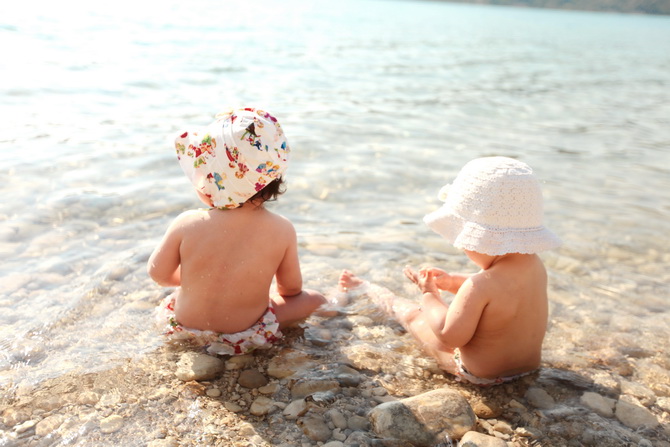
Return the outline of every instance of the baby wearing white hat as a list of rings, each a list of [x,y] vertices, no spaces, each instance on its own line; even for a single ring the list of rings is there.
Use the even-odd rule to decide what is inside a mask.
[[[230,355],[244,354],[259,348],[268,348],[282,336],[280,328],[305,318],[327,301],[321,293],[303,288],[295,228],[289,220],[266,209],[264,203],[283,193],[283,175],[288,165],[290,150],[281,126],[273,116],[261,109],[243,108],[220,113],[213,123],[202,129],[181,132],[175,140],[175,146],[180,165],[195,188],[200,200],[210,208],[183,212],[173,221],[148,261],[148,273],[159,285],[178,288],[160,304],[157,317],[170,339],[187,339],[206,347],[211,354]],[[272,279],[276,280],[276,293],[271,293]]]
[[[504,157],[486,157],[473,160],[464,166],[452,184],[441,188],[440,199],[444,201],[443,207],[423,218],[426,224],[456,247],[462,249],[470,260],[482,270],[474,274],[449,273],[437,268],[423,268],[417,272],[408,267],[403,271],[423,292],[419,302],[394,297],[386,290],[366,283],[348,271],[343,272],[340,278],[340,287],[346,290],[366,284],[385,310],[409,331],[427,353],[435,358],[442,369],[468,382],[484,386],[506,382],[536,370],[541,363],[541,349],[546,330],[548,317],[547,274],[538,252],[560,246],[560,240],[543,225],[542,193],[538,182],[529,166],[519,161]],[[455,294],[450,304],[442,299],[441,290]]]

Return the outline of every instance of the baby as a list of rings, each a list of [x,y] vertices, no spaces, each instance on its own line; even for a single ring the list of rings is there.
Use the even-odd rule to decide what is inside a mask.
[[[202,345],[212,354],[233,355],[248,353],[257,348],[267,348],[282,336],[280,328],[304,319],[326,302],[324,296],[315,291],[303,289],[295,229],[289,220],[266,209],[263,204],[283,193],[283,176],[288,164],[290,150],[281,127],[275,118],[263,110],[244,108],[219,114],[214,122],[200,131],[185,131],[174,141],[180,165],[194,186],[200,200],[211,208],[183,212],[174,220],[148,262],[148,273],[160,286],[180,286],[160,304],[158,317],[168,336],[178,339],[189,338]],[[276,293],[269,292],[275,279]]]
[[[437,268],[425,268],[417,272],[408,267],[405,271],[406,276],[419,286],[422,295],[419,303],[395,297],[377,286],[369,287],[368,293],[383,297],[385,310],[400,322],[444,370],[472,383],[485,386],[506,382],[537,369],[541,360],[541,349],[548,319],[547,275],[542,262],[536,253],[559,246],[561,241],[543,225],[542,195],[539,184],[528,165],[507,157],[487,157],[473,160],[465,165],[452,184],[442,188],[439,198],[445,202],[441,208],[425,217],[424,222],[465,254],[481,270],[474,274],[449,273]],[[365,283],[346,270],[340,277],[340,287],[347,290]],[[450,305],[441,299],[441,289],[455,295]]]

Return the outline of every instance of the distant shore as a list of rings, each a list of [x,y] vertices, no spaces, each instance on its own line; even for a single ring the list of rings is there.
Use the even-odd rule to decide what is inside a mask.
[[[670,0],[564,0],[443,0],[450,2],[461,3],[529,7],[568,10],[574,10],[629,13],[665,15],[670,15]]]

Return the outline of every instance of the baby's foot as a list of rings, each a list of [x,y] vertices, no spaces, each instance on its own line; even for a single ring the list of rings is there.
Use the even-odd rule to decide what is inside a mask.
[[[340,290],[346,292],[359,286],[364,283],[364,281],[348,270],[344,270],[341,274],[338,282],[338,286]]]

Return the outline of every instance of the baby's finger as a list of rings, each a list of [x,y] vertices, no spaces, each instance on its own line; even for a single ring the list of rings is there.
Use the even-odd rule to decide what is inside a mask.
[[[403,269],[403,271],[406,277],[416,284],[417,282],[418,284],[418,278],[417,274],[411,267],[407,266]]]

